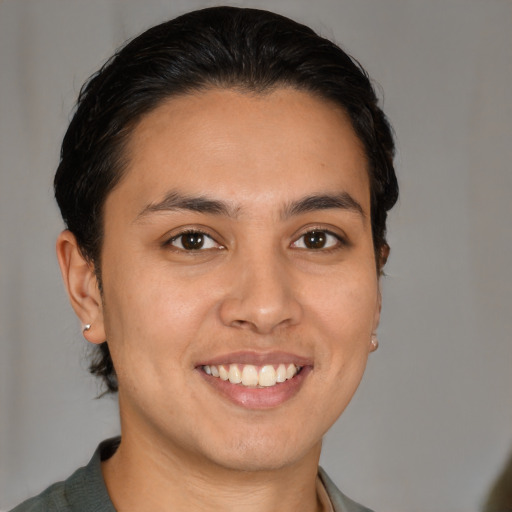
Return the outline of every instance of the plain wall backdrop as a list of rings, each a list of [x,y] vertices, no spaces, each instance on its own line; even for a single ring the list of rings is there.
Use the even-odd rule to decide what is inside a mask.
[[[322,464],[339,486],[353,498],[381,512],[476,512],[512,447],[512,171],[512,1],[503,0],[256,0],[225,3],[274,10],[304,22],[336,41],[357,58],[379,85],[384,107],[396,130],[398,150],[397,165],[402,199],[390,217],[389,236],[392,251],[383,285],[384,298],[379,350],[372,356],[357,396],[325,440]],[[87,348],[66,298],[54,254],[54,242],[62,226],[52,195],[52,178],[58,162],[59,146],[81,83],[124,41],[156,23],[190,10],[219,3],[193,0],[4,0],[0,5],[0,509],[6,509],[87,462],[99,441],[119,431],[115,398],[95,399],[99,387],[86,371]]]

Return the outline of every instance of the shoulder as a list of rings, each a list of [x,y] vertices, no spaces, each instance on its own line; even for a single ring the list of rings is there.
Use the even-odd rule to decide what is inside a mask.
[[[120,441],[118,437],[101,443],[88,464],[75,471],[67,480],[53,484],[40,494],[27,500],[10,511],[12,512],[115,512],[107,491],[101,472],[101,461],[107,459],[117,448]]]
[[[373,511],[357,503],[349,498],[339,490],[323,469],[319,466],[319,476],[325,488],[333,506],[335,512],[373,512]]]
[[[69,506],[65,497],[65,482],[59,482],[52,485],[40,494],[25,501],[14,508],[11,512],[46,512],[50,511],[55,512],[62,512],[70,510]]]

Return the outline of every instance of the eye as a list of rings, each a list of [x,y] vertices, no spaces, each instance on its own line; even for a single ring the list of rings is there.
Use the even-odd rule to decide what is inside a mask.
[[[224,248],[219,244],[210,236],[200,231],[186,231],[188,232],[181,233],[173,237],[167,244],[171,246],[186,251],[196,251],[220,248]]]
[[[291,246],[295,248],[313,250],[330,249],[335,248],[343,243],[339,237],[328,231],[322,230],[313,230],[304,234],[296,241]]]

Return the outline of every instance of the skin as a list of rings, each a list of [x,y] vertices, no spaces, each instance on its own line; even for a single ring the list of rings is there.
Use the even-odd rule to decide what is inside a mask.
[[[364,152],[346,116],[338,107],[306,93],[284,88],[262,95],[215,89],[169,100],[141,119],[128,144],[129,165],[126,174],[105,203],[102,267],[103,296],[99,291],[92,265],[81,256],[72,233],[62,232],[57,244],[59,261],[73,307],[83,324],[93,324],[84,335],[92,344],[108,340],[119,381],[122,444],[114,456],[102,465],[109,492],[117,510],[243,510],[318,510],[315,481],[322,437],[348,404],[361,380],[379,321],[381,301],[370,224],[370,192]],[[266,359],[279,351],[308,361],[299,390],[271,405],[250,408],[225,396],[199,368],[208,361],[229,359],[233,353]],[[185,208],[170,208],[163,200],[177,195],[215,200],[227,211],[195,211]],[[183,250],[183,228],[208,235],[201,250]],[[311,203],[304,209],[304,198],[327,195],[350,200],[340,205]],[[303,235],[314,230],[324,232],[325,246],[308,249]]]

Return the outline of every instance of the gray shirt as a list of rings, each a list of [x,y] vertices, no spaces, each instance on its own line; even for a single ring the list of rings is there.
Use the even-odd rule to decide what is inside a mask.
[[[113,455],[120,443],[120,438],[114,438],[101,443],[87,466],[80,468],[71,475],[67,480],[53,484],[39,495],[28,500],[14,508],[11,512],[116,512],[108,494],[101,470],[101,462]],[[326,490],[335,512],[372,512],[372,511],[354,502],[340,492],[323,470],[319,467],[319,476]]]

